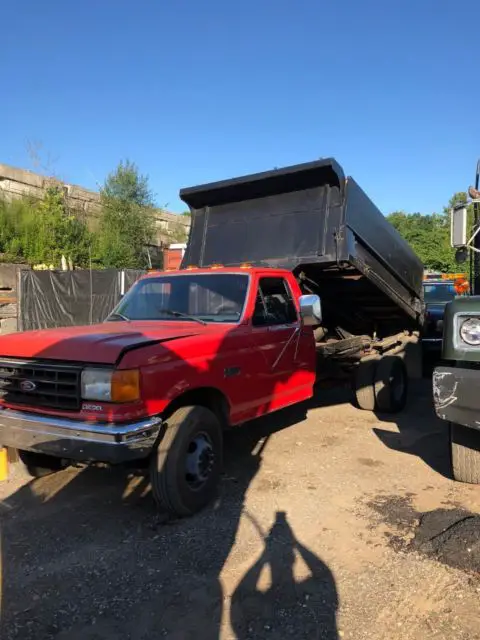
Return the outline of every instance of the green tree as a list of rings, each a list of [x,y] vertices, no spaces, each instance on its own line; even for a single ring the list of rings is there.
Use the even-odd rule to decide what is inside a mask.
[[[27,198],[15,200],[11,202],[0,201],[0,247],[2,262],[26,262],[33,265],[43,263],[60,267],[62,255],[76,266],[88,266],[91,237],[86,224],[67,211],[63,190],[58,186],[50,186],[41,201],[35,201]]]
[[[31,262],[51,264],[59,268],[63,256],[77,266],[87,266],[88,262],[91,243],[91,237],[86,225],[73,214],[67,210],[63,190],[59,187],[54,186],[47,188],[43,201],[40,201],[34,211],[34,217],[25,224],[25,234],[26,254]]]
[[[102,196],[113,200],[117,202],[122,202],[130,204],[135,204],[142,207],[152,207],[154,204],[153,196],[148,183],[148,176],[140,175],[136,164],[128,161],[121,161],[114,172],[108,175],[101,192]]]
[[[4,199],[0,199],[0,249],[2,262],[26,262],[24,251],[24,226],[23,222],[32,217],[33,206],[33,202],[25,198],[9,201]]]
[[[454,194],[441,214],[436,213],[425,215],[419,213],[407,214],[401,211],[393,212],[387,216],[388,221],[392,224],[412,247],[422,261],[426,269],[444,272],[458,271],[459,266],[455,259],[455,250],[450,247],[450,210],[456,203],[463,203],[467,201],[467,195],[463,191]],[[469,222],[470,228],[472,215],[469,211]],[[468,269],[468,265],[463,265],[462,270]]]
[[[120,163],[115,171],[108,176],[101,191],[101,213],[98,238],[95,255],[97,262],[105,267],[128,268],[145,268],[150,266],[150,261],[147,245],[153,244],[155,230],[153,197],[148,184],[148,177],[140,175],[135,164],[127,161]]]

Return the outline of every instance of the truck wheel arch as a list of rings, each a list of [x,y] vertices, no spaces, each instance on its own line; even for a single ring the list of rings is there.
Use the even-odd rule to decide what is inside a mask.
[[[224,430],[230,426],[230,404],[228,398],[219,390],[213,387],[199,387],[194,389],[190,389],[174,399],[167,407],[162,414],[162,418],[167,418],[180,408],[188,406],[201,406],[206,408],[213,412],[219,420]]]

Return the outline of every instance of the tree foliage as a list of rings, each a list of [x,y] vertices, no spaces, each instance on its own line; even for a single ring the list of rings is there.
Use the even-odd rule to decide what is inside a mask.
[[[147,246],[153,243],[155,228],[153,197],[148,184],[148,178],[139,174],[136,165],[128,161],[120,163],[115,172],[109,174],[101,191],[101,205],[102,209],[95,255],[96,261],[104,267],[131,268],[143,268],[151,266]]]
[[[124,162],[121,161],[114,172],[110,173],[107,177],[101,192],[102,197],[109,201],[139,206],[145,208],[152,207],[154,203],[153,196],[148,183],[148,176],[140,175],[136,165],[128,160]]]
[[[455,204],[467,202],[467,193],[460,192],[453,195],[448,204],[440,214],[435,213],[423,215],[419,213],[407,214],[401,211],[394,212],[386,216],[388,220],[413,248],[423,263],[426,269],[443,272],[458,271],[458,265],[455,259],[455,250],[450,247],[450,210]],[[471,229],[473,212],[469,211],[469,228]],[[461,269],[466,270],[469,265],[463,265]]]
[[[67,211],[62,189],[58,186],[47,187],[44,198],[40,201],[34,201],[30,199],[15,200],[11,202],[0,201],[0,251],[4,262],[25,262],[33,265],[40,264],[59,266],[63,256],[77,266],[87,266],[91,241],[90,233],[85,224]]]
[[[59,187],[52,187],[47,189],[44,199],[38,203],[33,227],[34,235],[32,260],[41,263],[59,265],[62,255],[73,264],[80,266],[87,266],[89,259],[91,236],[86,224],[73,214],[67,210],[63,193]]]
[[[428,215],[422,215],[418,213],[408,215],[402,212],[395,212],[387,216],[388,221],[392,224],[412,247],[427,269],[438,271],[449,271],[454,269],[455,261],[454,252],[450,247],[449,228],[443,215],[436,214]]]

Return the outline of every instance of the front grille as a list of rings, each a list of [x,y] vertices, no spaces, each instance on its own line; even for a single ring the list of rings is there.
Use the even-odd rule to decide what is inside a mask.
[[[0,361],[0,398],[7,403],[76,411],[80,409],[80,384],[81,368],[69,365],[54,364],[28,361]]]

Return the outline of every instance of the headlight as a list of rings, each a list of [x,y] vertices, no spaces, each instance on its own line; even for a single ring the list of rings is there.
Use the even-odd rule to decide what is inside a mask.
[[[81,391],[82,399],[89,400],[96,400],[111,401],[111,386],[113,371],[98,369],[86,369],[82,371],[81,384]]]
[[[460,328],[460,335],[463,341],[469,345],[476,346],[480,345],[480,317],[470,318],[463,322]]]
[[[140,398],[140,380],[139,371],[135,369],[131,370],[114,370],[96,369],[92,368],[83,370],[81,378],[81,391],[82,399],[91,400],[120,403],[136,401]]]

